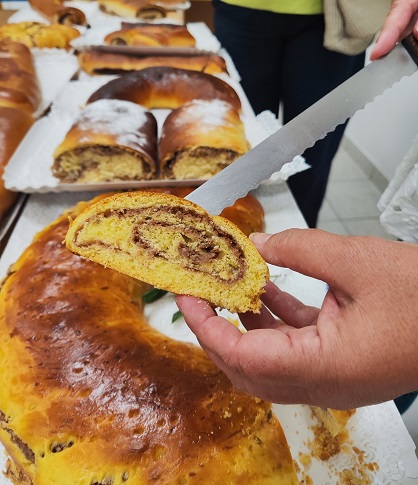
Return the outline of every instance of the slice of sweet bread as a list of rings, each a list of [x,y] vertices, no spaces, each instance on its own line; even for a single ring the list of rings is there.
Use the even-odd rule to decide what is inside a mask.
[[[234,224],[220,216],[211,217],[205,210],[193,203],[170,194],[145,192],[118,193],[89,207],[72,222],[66,237],[67,247],[75,253],[108,267],[176,294],[186,294],[203,298],[212,304],[234,312],[259,311],[261,306],[260,296],[268,278],[267,265],[251,242]]]

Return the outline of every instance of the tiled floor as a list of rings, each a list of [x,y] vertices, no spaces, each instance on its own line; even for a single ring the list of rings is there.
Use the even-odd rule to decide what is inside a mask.
[[[319,218],[318,228],[342,235],[369,235],[381,237],[388,239],[396,239],[389,235],[381,225],[379,219],[380,212],[376,206],[382,192],[374,182],[370,174],[366,174],[362,165],[355,160],[343,142],[333,162],[325,201],[321,210]]]
[[[373,169],[369,170],[364,166],[364,161],[356,160],[347,146],[343,142],[334,160],[325,201],[320,213],[318,228],[342,235],[370,235],[395,240],[396,238],[387,233],[380,223],[379,218],[380,213],[376,206],[385,185],[380,175],[379,182],[373,180]],[[418,398],[403,417],[406,425],[417,446],[417,457],[418,455]]]

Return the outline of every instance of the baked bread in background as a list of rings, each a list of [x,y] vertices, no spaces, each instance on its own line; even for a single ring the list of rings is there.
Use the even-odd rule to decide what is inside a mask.
[[[203,72],[164,66],[155,66],[126,74],[105,84],[91,95],[86,103],[90,103],[102,98],[121,99],[137,103],[149,109],[160,108],[172,109],[177,108],[194,99],[218,99],[226,101],[237,111],[241,112],[241,102],[235,90],[226,82],[212,75]]]
[[[74,25],[87,26],[87,21],[85,15],[80,9],[64,5],[63,0],[29,0],[29,3],[32,8],[52,23],[57,24],[61,24],[69,26]]]
[[[159,146],[159,157],[161,171],[166,179],[207,179],[215,175],[250,149],[246,136],[244,125],[238,113],[227,102],[216,100],[194,100],[172,111],[167,117],[163,125]]]
[[[122,17],[135,18],[146,20],[153,20],[167,17],[167,12],[176,10],[185,6],[186,2],[182,0],[98,0],[99,8],[105,13]]]
[[[234,224],[219,216],[212,217],[200,207],[186,200],[172,195],[147,192],[130,192],[114,195],[92,205],[71,222],[65,241],[68,248],[79,255],[172,293],[192,295],[206,300],[216,306],[227,309],[232,312],[259,312],[262,304],[260,299],[268,279],[268,269],[266,263],[249,240]]]
[[[29,22],[12,23],[0,26],[0,40],[5,39],[9,39],[24,44],[30,48],[34,47],[41,48],[63,48],[68,50],[70,47],[70,41],[80,36],[79,30],[69,26],[57,24],[49,25],[39,22]]]
[[[147,288],[143,283],[72,254],[62,243],[68,228],[68,216],[74,217],[88,205],[83,203],[58,219],[38,235],[11,270],[0,291],[0,330],[2,337],[0,352],[0,438],[14,462],[9,474],[26,478],[33,485],[48,483],[59,485],[90,484],[173,484],[183,483],[205,485],[217,483],[271,485],[293,485],[298,483],[288,445],[278,420],[272,414],[271,405],[238,391],[198,347],[170,339],[150,327],[143,315],[141,295]]]
[[[9,212],[18,196],[17,192],[6,190],[3,178],[4,170],[11,157],[33,123],[33,113],[39,108],[41,101],[41,95],[40,88],[31,53],[27,46],[9,39],[1,39],[0,44],[0,166],[0,224],[6,220]]]
[[[13,107],[31,113],[35,112],[39,107],[41,100],[41,94],[38,80],[30,50],[24,44],[8,39],[0,40],[0,55],[1,59],[0,66],[0,106],[7,107]]]
[[[62,142],[55,150],[52,170],[53,174],[63,182],[80,182],[85,183],[124,180],[145,180],[155,178],[158,169],[157,154],[157,123],[154,115],[139,105],[127,101],[104,99],[88,105],[84,108]]]
[[[107,14],[130,18],[136,18],[146,20],[152,20],[166,18],[167,12],[165,8],[151,1],[145,0],[98,0],[99,7],[101,11]]]
[[[33,118],[31,114],[25,111],[15,108],[0,106],[0,224],[2,223],[11,207],[12,207],[18,196],[17,192],[10,191],[5,188],[3,177],[4,170],[10,158],[23,138],[29,130],[33,123]]]
[[[150,24],[142,23],[138,24],[122,22],[121,29],[117,31],[109,33],[104,39],[105,43],[111,45],[136,46],[167,47],[195,47],[196,41],[192,34],[188,30],[186,25],[168,24]]]
[[[91,75],[116,74],[122,74],[127,72],[136,71],[150,67],[159,66],[166,66],[204,72],[211,74],[227,73],[227,67],[224,59],[216,54],[210,54],[204,55],[200,54],[183,56],[175,55],[158,56],[154,55],[141,56],[132,54],[126,54],[103,52],[93,48],[86,49],[78,53],[78,61],[81,69]]]

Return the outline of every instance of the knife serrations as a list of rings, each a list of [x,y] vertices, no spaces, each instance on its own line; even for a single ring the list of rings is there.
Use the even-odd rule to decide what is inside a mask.
[[[316,141],[323,138],[356,112],[403,78],[417,72],[417,66],[400,43],[387,56],[371,63],[262,142],[191,193],[186,198],[202,207],[209,213],[213,215],[217,214],[256,187],[263,181],[269,179],[274,172],[278,171],[287,163],[291,162],[295,156],[302,154],[308,148],[314,145]]]

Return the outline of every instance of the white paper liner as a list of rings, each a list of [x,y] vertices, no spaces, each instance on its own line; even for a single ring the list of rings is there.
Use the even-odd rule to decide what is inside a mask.
[[[99,77],[85,81],[76,81],[68,83],[56,98],[49,114],[36,122],[25,137],[11,158],[5,169],[3,176],[6,188],[16,191],[29,193],[38,192],[50,192],[96,190],[116,190],[124,188],[142,188],[160,185],[171,186],[200,185],[204,180],[182,181],[131,181],[96,183],[61,183],[51,172],[54,151],[62,141],[91,94],[97,89],[108,81],[108,78]],[[265,113],[258,117],[254,116],[252,109],[239,84],[235,80],[227,79],[234,88],[242,101],[242,118],[249,143],[253,147],[260,143],[273,131],[272,127],[279,128],[278,122],[274,123],[270,116]],[[289,175],[305,169],[304,162],[297,158],[293,163],[284,167],[282,171],[274,176],[273,181],[286,180]],[[157,119],[159,132],[169,110],[151,110]]]
[[[352,444],[364,453],[364,458],[367,463],[377,463],[379,469],[370,473],[372,484],[387,485],[391,484],[406,485],[414,484],[418,478],[418,464],[415,453],[415,446],[393,402],[360,408],[348,423],[347,427]],[[31,195],[0,261],[0,279],[4,276],[10,264],[16,260],[35,235],[66,209],[72,206],[80,200],[90,200],[96,193],[64,193],[60,194]],[[254,193],[264,208],[266,231],[272,233],[292,227],[307,227],[286,185],[260,186]],[[279,418],[285,432],[294,460],[298,462],[300,453],[311,454],[306,443],[314,437],[310,426],[314,423],[308,406],[294,405],[285,406],[273,405],[274,411]],[[287,269],[270,267],[272,278],[281,289],[290,293],[309,305],[320,306],[327,288],[323,282],[306,277]],[[151,324],[170,337],[179,340],[196,343],[195,339],[182,318],[171,324],[172,315],[177,309],[171,294],[150,305],[146,305],[145,312]],[[351,446],[325,463],[313,457],[312,463],[306,472],[315,484],[337,485],[340,481],[337,473],[346,468],[352,469],[358,462],[358,457]],[[10,481],[0,474],[0,485],[11,485]],[[303,465],[299,463],[300,469],[304,470]],[[299,479],[304,478],[300,472]]]
[[[105,36],[114,31],[120,30],[122,21],[119,17],[116,22],[106,19],[100,26],[96,26],[89,29],[87,31],[84,35],[71,41],[71,45],[75,48],[80,48],[95,45],[104,45],[104,40]],[[187,27],[190,33],[196,40],[196,49],[209,51],[218,52],[220,48],[220,43],[210,30],[206,24],[202,22],[192,22],[187,24]],[[170,52],[170,48],[167,46],[167,52]]]
[[[43,114],[48,107],[49,107],[56,97],[79,69],[77,58],[72,54],[62,49],[31,49],[32,56],[41,91],[42,100],[40,105],[34,116],[36,118]]]

